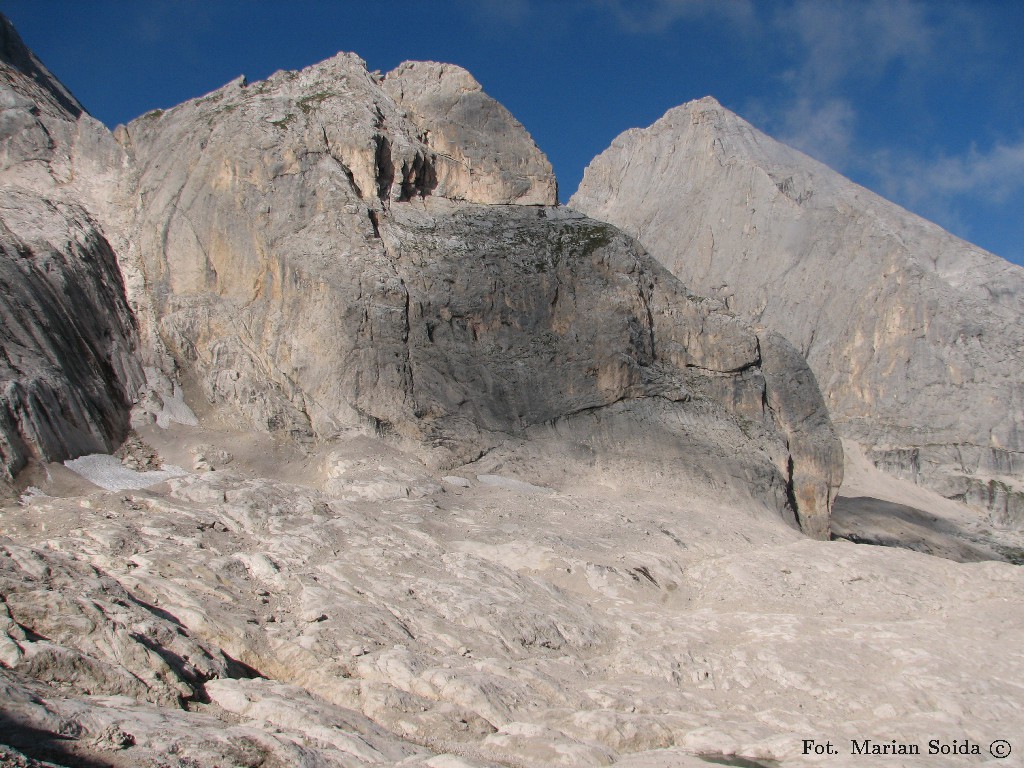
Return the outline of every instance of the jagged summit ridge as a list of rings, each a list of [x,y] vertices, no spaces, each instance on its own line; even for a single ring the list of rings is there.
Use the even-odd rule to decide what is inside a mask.
[[[455,65],[432,62],[406,62],[385,75],[369,72],[363,59],[356,54],[344,52],[299,71],[278,71],[265,81],[250,82],[242,76],[214,92],[166,110],[155,110],[125,126],[122,137],[145,136],[146,127],[159,124],[164,132],[180,112],[197,109],[207,116],[211,127],[238,107],[247,114],[246,125],[266,123],[284,132],[292,123],[320,130],[320,136],[310,136],[311,146],[329,145],[345,156],[340,159],[351,172],[361,196],[387,201],[432,195],[487,204],[557,205],[557,186],[551,165],[524,128],[503,106],[489,97],[469,72]]]
[[[570,206],[625,228],[695,291],[719,297],[745,316],[780,331],[803,351],[816,375],[839,430],[866,445],[880,465],[930,485],[945,494],[988,506],[999,520],[1022,519],[1021,499],[1012,493],[1024,471],[1021,322],[1024,311],[1024,270],[963,241],[844,178],[800,152],[775,141],[712,100],[702,99],[671,110],[648,129],[627,131],[590,165]]]

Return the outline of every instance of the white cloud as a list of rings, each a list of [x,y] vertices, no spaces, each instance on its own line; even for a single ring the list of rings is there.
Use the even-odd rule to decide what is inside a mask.
[[[929,20],[926,4],[913,0],[798,0],[779,11],[774,22],[779,34],[793,34],[798,62],[789,74],[794,88],[802,97],[821,96],[848,79],[878,78],[890,64],[898,61],[913,65],[928,59],[934,51],[939,29]]]
[[[852,158],[852,149],[855,137],[856,113],[849,101],[837,98],[818,101],[805,97],[801,97],[794,100],[775,121],[778,125],[777,135],[780,140],[834,167],[841,168],[847,166]]]
[[[999,143],[987,151],[980,151],[975,145],[961,156],[943,156],[933,159],[909,158],[893,161],[888,155],[880,154],[875,157],[877,172],[886,194],[915,205],[928,204],[944,199],[968,196],[999,204],[1014,194],[1024,191],[1024,139],[1012,144]]]
[[[747,25],[755,20],[755,10],[753,0],[590,0],[594,5],[610,10],[626,30],[636,33],[661,33],[679,21],[701,17],[715,17],[736,25]]]
[[[771,34],[788,41],[792,64],[782,76],[783,95],[767,108],[763,101],[753,106],[765,114],[764,124],[774,135],[842,172],[849,172],[858,162],[857,132],[858,116],[852,98],[843,95],[854,89],[877,85],[895,65],[919,73],[933,61],[947,32],[928,12],[928,6],[919,0],[794,0],[777,6],[770,25]]]

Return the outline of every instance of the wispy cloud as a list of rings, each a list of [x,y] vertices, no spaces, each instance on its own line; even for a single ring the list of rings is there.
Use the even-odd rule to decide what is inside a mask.
[[[915,74],[926,70],[935,59],[948,32],[929,10],[929,5],[919,0],[795,0],[776,6],[765,33],[789,40],[790,65],[780,76],[780,93],[767,105],[763,99],[751,105],[752,111],[763,115],[765,127],[783,141],[802,150],[840,171],[850,172],[864,153],[858,142],[860,117],[849,93],[878,86],[896,67]]]
[[[834,167],[845,167],[851,160],[854,154],[856,115],[854,108],[847,100],[837,98],[818,100],[807,97],[799,97],[787,105],[783,114],[776,118],[778,139]]]
[[[1016,194],[1024,191],[1024,138],[1015,143],[1000,143],[985,152],[974,146],[961,156],[942,156],[932,159],[905,157],[894,161],[886,152],[875,155],[876,172],[886,193],[912,204],[921,204],[937,198],[951,198],[966,196],[999,204]]]
[[[880,193],[966,239],[984,244],[1006,258],[1021,264],[1024,256],[1019,244],[1019,212],[1024,202],[1024,136],[1017,141],[998,143],[985,151],[973,146],[962,154],[927,157],[902,155],[894,157],[888,149],[869,155],[870,174],[877,180],[874,186]]]
[[[915,0],[798,0],[779,9],[773,23],[780,33],[792,35],[796,46],[797,64],[788,74],[794,89],[801,97],[822,96],[852,77],[861,80],[879,78],[888,66],[896,62],[911,65],[932,56],[939,31],[928,17],[926,4]]]
[[[753,0],[591,0],[592,5],[609,10],[626,30],[633,33],[661,33],[680,21],[702,17],[717,18],[736,25],[750,25],[757,15]]]

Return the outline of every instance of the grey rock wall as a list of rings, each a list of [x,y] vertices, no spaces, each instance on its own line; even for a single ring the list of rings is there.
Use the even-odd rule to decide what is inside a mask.
[[[650,128],[625,132],[591,164],[570,206],[632,233],[666,266],[696,292],[716,296],[743,315],[783,334],[805,355],[816,376],[837,429],[867,447],[879,465],[956,498],[979,501],[978,488],[996,480],[1017,495],[1024,487],[1024,344],[1021,333],[1024,310],[1024,270],[967,243],[849,181],[814,160],[767,137],[708,97],[672,110]]]
[[[61,460],[89,452],[114,450],[127,431],[129,410],[143,375],[136,356],[136,331],[114,252],[95,219],[83,205],[86,198],[72,171],[82,138],[97,137],[96,124],[84,114],[81,106],[26,48],[8,21],[0,16],[0,351],[0,484],[6,484],[30,459]]]
[[[405,65],[383,79],[368,72],[357,57],[341,55],[298,73],[278,73],[263,83],[234,82],[208,96],[132,122],[117,136],[133,166],[133,220],[123,266],[140,273],[151,315],[141,314],[144,338],[156,337],[210,402],[239,414],[255,427],[311,442],[366,428],[424,447],[432,462],[445,465],[471,460],[532,426],[621,402],[656,397],[680,404],[700,400],[710,423],[748,421],[759,435],[749,463],[763,467],[758,493],[792,516],[797,505],[806,531],[827,536],[828,507],[841,479],[841,453],[826,417],[814,425],[832,458],[812,468],[802,460],[800,429],[782,429],[793,402],[817,404],[819,398],[810,375],[769,409],[757,335],[713,302],[690,297],[678,282],[617,229],[537,203],[554,198],[550,167],[524,131],[460,70],[433,64]],[[491,164],[474,161],[472,175],[460,160],[481,152],[480,132],[489,133]],[[468,113],[464,121],[444,122],[444,114]]]

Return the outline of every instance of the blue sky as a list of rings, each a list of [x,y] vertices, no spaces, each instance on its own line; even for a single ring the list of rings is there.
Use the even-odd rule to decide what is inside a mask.
[[[112,127],[154,108],[167,107],[214,89],[240,74],[260,80],[278,69],[299,69],[345,49],[360,54],[372,69],[387,71],[406,59],[429,59],[462,64],[524,123],[554,165],[564,201],[576,189],[586,164],[624,129],[649,125],[673,106],[709,94],[768,133],[803,150],[864,185],[1000,255],[1024,265],[1024,2],[1017,0],[408,0],[404,2],[327,0],[1,0],[0,4],[27,42],[95,116]]]

